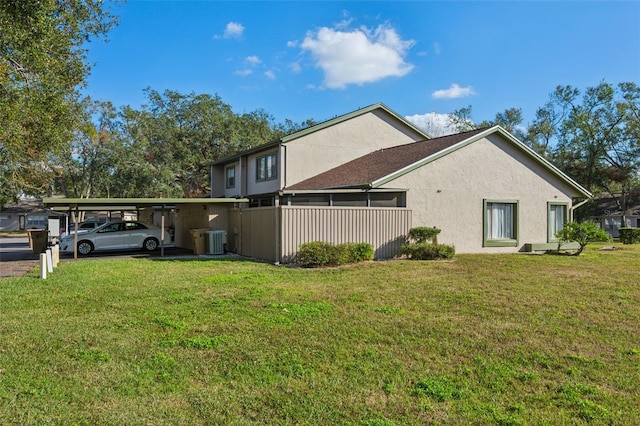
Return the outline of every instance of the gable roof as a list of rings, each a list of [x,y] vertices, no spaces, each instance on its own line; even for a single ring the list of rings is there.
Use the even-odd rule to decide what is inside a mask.
[[[305,190],[322,190],[348,188],[376,188],[424,165],[496,132],[547,170],[574,189],[582,196],[590,198],[592,194],[534,151],[499,126],[489,128],[485,128],[384,149],[376,151],[288,187],[284,191]]]
[[[331,119],[284,137],[280,140],[284,143],[289,142],[298,138],[349,120],[376,110],[380,110],[385,112],[393,117],[409,128],[421,135],[426,139],[432,138],[423,130],[413,124],[382,103],[377,103]]]
[[[249,149],[218,160],[212,163],[214,165],[224,164],[246,155],[262,151],[276,147],[283,143],[287,143],[316,132],[366,114],[378,110],[383,111],[391,116],[426,139],[430,139],[429,135],[421,129],[392,110],[382,103],[377,103],[328,120],[298,131],[283,137],[277,140],[266,143]]]

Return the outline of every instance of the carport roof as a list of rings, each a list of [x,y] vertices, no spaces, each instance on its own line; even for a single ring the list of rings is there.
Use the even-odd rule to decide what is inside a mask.
[[[115,208],[124,210],[155,206],[162,207],[190,204],[217,204],[247,202],[250,200],[242,198],[57,198],[43,198],[43,204],[55,210],[67,209],[90,210],[106,210]]]

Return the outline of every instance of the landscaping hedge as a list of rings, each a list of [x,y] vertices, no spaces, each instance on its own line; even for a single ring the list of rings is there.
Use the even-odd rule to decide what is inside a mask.
[[[455,248],[452,246],[444,244],[416,243],[409,244],[405,244],[401,246],[401,250],[402,254],[407,256],[411,259],[416,260],[424,260],[447,259],[453,258],[455,254]]]
[[[313,267],[328,266],[337,266],[351,263],[355,263],[374,259],[374,250],[371,244],[365,243],[344,243],[336,245],[327,242],[317,241],[301,244],[298,250],[297,259],[297,263],[307,266]]]
[[[621,227],[623,228],[619,228],[619,235],[620,241],[624,244],[631,244],[640,243],[640,228]]]

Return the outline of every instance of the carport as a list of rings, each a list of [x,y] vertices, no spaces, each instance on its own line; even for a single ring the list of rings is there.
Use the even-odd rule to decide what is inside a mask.
[[[217,228],[226,230],[228,226],[227,211],[238,203],[247,203],[248,199],[228,198],[43,198],[43,204],[55,211],[63,211],[68,212],[75,226],[75,241],[73,245],[77,245],[78,218],[81,211],[135,211],[138,218],[141,210],[153,208],[161,213],[161,223],[157,224],[163,229],[166,229],[165,214],[172,211],[180,220],[181,227],[175,226],[176,240],[178,242],[178,232],[185,233],[189,228],[210,227],[212,223]],[[161,242],[161,256],[164,256],[165,238]],[[74,252],[74,259],[77,259],[77,246]],[[185,241],[180,234],[180,241]]]

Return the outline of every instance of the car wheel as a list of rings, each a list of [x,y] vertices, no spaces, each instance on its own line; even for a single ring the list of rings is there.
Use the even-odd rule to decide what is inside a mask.
[[[90,241],[80,241],[78,244],[77,249],[79,254],[84,255],[88,255],[95,249]]]
[[[147,251],[153,251],[157,249],[159,245],[159,243],[157,239],[153,238],[149,238],[145,240],[143,244],[143,248]]]

